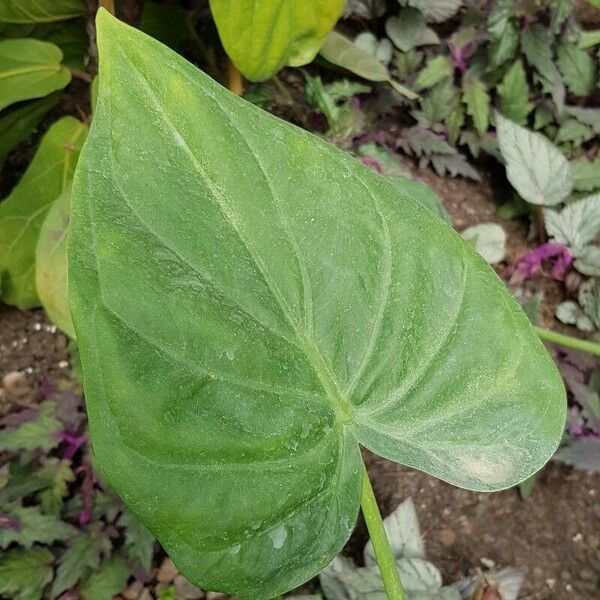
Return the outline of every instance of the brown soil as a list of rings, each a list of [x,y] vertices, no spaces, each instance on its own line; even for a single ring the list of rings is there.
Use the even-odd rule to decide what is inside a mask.
[[[494,494],[475,493],[455,488],[425,474],[407,469],[366,453],[369,468],[383,513],[388,514],[405,498],[411,495],[417,508],[426,542],[428,556],[442,571],[445,581],[449,583],[479,568],[492,565],[521,567],[527,572],[521,598],[532,600],[600,599],[600,476],[590,476],[553,463],[541,473],[529,501],[522,501],[514,489]],[[56,381],[68,374],[67,338],[54,330],[40,310],[23,312],[0,305],[0,378],[10,371],[23,371],[34,393],[39,397],[41,384],[46,378]],[[421,170],[418,175],[437,191],[459,230],[479,222],[498,221],[505,227],[509,240],[508,259],[515,260],[527,250],[528,224],[524,221],[499,221],[495,215],[497,204],[504,198],[494,198],[491,185],[441,178]],[[544,320],[551,326],[554,305],[561,299],[561,286],[541,279],[532,285],[539,287],[544,282],[546,297]],[[347,548],[348,553],[358,558],[366,540],[366,530],[361,520]]]

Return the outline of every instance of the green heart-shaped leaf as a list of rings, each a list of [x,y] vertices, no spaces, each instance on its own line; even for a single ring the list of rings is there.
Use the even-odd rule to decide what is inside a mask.
[[[0,41],[0,110],[16,102],[23,100],[42,97],[54,91],[64,88],[71,81],[71,74],[68,68],[62,65],[63,53],[59,47],[51,43],[33,39],[9,39]]]
[[[313,59],[321,47],[326,36],[336,23],[346,2],[341,0],[210,0],[210,7],[225,50],[239,70],[250,80],[258,81],[270,78],[284,65],[299,66],[306,64]]]
[[[252,600],[269,599],[316,575],[341,549],[356,522],[361,488],[361,444],[383,456],[468,488],[488,491],[514,485],[541,467],[557,446],[565,421],[565,395],[560,376],[528,321],[495,273],[454,231],[420,203],[400,183],[377,175],[351,156],[233,96],[173,52],[101,11],[98,21],[101,77],[97,113],[75,177],[68,249],[71,308],[80,349],[96,463],[106,479],[162,543],[185,576],[202,587],[236,593]]]

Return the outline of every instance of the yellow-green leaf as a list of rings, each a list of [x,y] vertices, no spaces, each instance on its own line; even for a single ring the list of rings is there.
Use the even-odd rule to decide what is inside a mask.
[[[71,192],[69,186],[54,202],[49,210],[40,230],[37,246],[35,271],[37,293],[42,304],[52,321],[70,337],[74,339],[74,334],[67,296],[67,265],[66,238],[69,222]]]
[[[81,147],[88,127],[73,117],[64,117],[52,126],[42,140],[41,144],[27,170],[10,195],[0,203],[0,272],[2,276],[2,301],[25,309],[39,305],[35,282],[35,256],[40,228],[52,203],[60,196],[70,183]]]
[[[0,110],[13,103],[23,100],[45,96],[56,90],[64,88],[69,82],[71,78],[70,70],[61,64],[63,57],[61,49],[54,44],[33,39],[9,39],[0,41]]]
[[[308,63],[315,57],[329,32],[334,26],[345,4],[345,0],[210,0],[210,5],[223,46],[233,62],[245,77],[253,81],[265,80],[272,76],[285,65],[298,66]]]

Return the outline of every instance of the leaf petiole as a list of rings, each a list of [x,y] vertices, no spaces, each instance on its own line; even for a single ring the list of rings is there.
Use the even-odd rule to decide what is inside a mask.
[[[535,328],[540,338],[545,341],[561,346],[584,352],[598,356],[600,356],[600,344],[577,338],[549,330],[538,327]]]
[[[386,533],[366,467],[363,462],[363,473],[361,503],[361,507],[374,550],[376,560],[378,564],[384,587],[388,600],[406,600],[397,565]]]

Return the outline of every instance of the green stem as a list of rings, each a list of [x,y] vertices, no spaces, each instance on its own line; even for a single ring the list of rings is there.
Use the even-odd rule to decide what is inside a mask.
[[[581,351],[595,355],[600,357],[600,344],[562,334],[549,330],[538,327],[534,327],[542,340],[553,343],[557,345]]]
[[[384,528],[383,522],[364,462],[363,465],[363,476],[361,502],[361,506],[363,514],[374,550],[388,600],[406,600],[399,573],[391,547]]]

